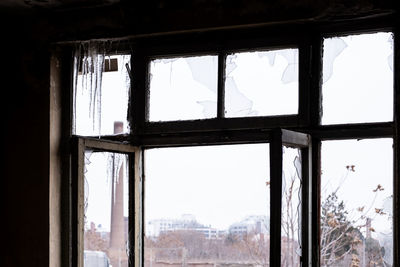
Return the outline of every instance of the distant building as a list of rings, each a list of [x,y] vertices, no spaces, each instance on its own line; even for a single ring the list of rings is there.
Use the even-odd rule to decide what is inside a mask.
[[[190,214],[183,214],[180,219],[164,219],[166,218],[151,220],[146,224],[146,236],[151,237],[156,237],[163,233],[171,231],[188,230],[195,231],[203,234],[205,238],[210,239],[216,239],[220,238],[226,234],[226,231],[221,230],[214,228],[210,226],[205,226],[197,222],[195,216]]]
[[[109,229],[104,228],[102,225],[103,224],[98,224],[97,227],[96,231],[99,233],[102,239],[106,240],[107,244],[109,243],[110,235]]]
[[[265,216],[253,215],[245,217],[242,221],[232,224],[229,228],[229,233],[235,235],[244,235],[252,232],[253,233],[258,234],[262,233],[263,234],[269,234],[269,219]]]

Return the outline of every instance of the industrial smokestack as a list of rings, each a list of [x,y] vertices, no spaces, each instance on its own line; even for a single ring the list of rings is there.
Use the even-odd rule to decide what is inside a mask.
[[[111,225],[110,240],[109,255],[111,262],[112,266],[118,267],[127,266],[127,256],[125,250],[125,241],[124,232],[125,228],[124,215],[124,205],[123,201],[124,185],[124,165],[123,163],[119,166],[115,164],[117,163],[114,157],[113,168],[112,186],[111,203]],[[123,129],[123,122],[114,122],[114,134],[122,133]]]

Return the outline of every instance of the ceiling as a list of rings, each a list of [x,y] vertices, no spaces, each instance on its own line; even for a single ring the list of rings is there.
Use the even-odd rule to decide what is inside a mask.
[[[87,7],[91,7],[108,5],[121,1],[119,0],[0,0],[0,8],[24,9],[36,8],[49,9],[57,9],[72,8]]]

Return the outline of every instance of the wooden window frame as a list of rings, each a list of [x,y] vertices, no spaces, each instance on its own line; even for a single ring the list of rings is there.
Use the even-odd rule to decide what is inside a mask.
[[[143,266],[143,251],[142,247],[143,233],[143,156],[143,149],[157,147],[270,142],[276,144],[284,140],[277,137],[282,128],[306,134],[312,137],[306,160],[312,168],[308,169],[310,178],[305,194],[309,194],[306,203],[307,213],[311,208],[311,217],[304,218],[303,230],[307,235],[307,254],[304,265],[313,266],[320,266],[319,252],[320,192],[321,141],[328,140],[375,138],[393,138],[393,165],[394,170],[393,183],[393,266],[400,265],[400,234],[399,230],[400,220],[400,136],[400,54],[399,35],[394,17],[389,15],[384,17],[325,24],[291,24],[244,28],[186,32],[180,33],[146,35],[126,38],[125,42],[119,42],[120,47],[126,45],[125,51],[132,51],[131,64],[132,73],[131,90],[130,117],[131,133],[127,135],[106,136],[96,137],[74,137],[71,132],[72,112],[72,94],[69,90],[63,98],[64,115],[63,131],[70,133],[63,136],[67,147],[64,163],[71,170],[62,176],[69,182],[63,184],[63,192],[66,196],[65,206],[68,210],[63,224],[69,234],[63,235],[63,242],[68,249],[63,257],[68,266],[79,266],[79,254],[77,243],[79,241],[78,226],[80,196],[78,187],[73,181],[83,172],[78,163],[81,159],[82,147],[94,147],[101,150],[120,152],[124,149],[135,151],[135,170],[134,195],[130,201],[135,200],[133,215],[135,233],[131,244],[134,244],[134,266]],[[394,36],[394,55],[393,122],[343,124],[339,125],[321,125],[321,104],[322,43],[324,37],[375,32],[380,31],[392,31]],[[224,89],[224,60],[227,54],[237,51],[249,51],[262,48],[298,47],[299,51],[299,115],[293,115],[239,118],[223,118],[224,105],[223,101]],[[149,75],[149,63],[151,58],[184,55],[214,54],[218,55],[218,103],[217,118],[192,121],[147,122]],[[66,66],[62,82],[66,88],[72,88],[71,68],[70,45],[61,45],[63,51],[60,56]],[[280,218],[271,217],[271,225],[276,224]],[[280,159],[276,148],[272,154],[275,159]],[[277,244],[279,237],[274,237],[270,244]],[[276,258],[273,264],[280,265]]]
[[[137,266],[135,255],[139,255],[137,251],[131,250],[131,247],[136,248],[142,247],[138,242],[142,239],[136,236],[140,231],[139,225],[142,204],[138,197],[142,194],[140,190],[142,182],[141,171],[138,166],[141,166],[142,153],[140,148],[125,144],[89,138],[76,137],[72,139],[73,146],[73,150],[71,154],[72,158],[72,167],[71,171],[72,177],[71,199],[72,203],[71,222],[72,220],[71,229],[72,235],[71,239],[72,247],[72,266],[84,267],[84,209],[85,205],[84,188],[84,183],[85,153],[88,149],[94,152],[102,152],[123,154],[128,156],[128,168],[129,173],[127,177],[129,190],[128,209],[128,218],[130,218],[128,222],[128,249],[130,252],[128,255],[128,261],[131,267],[131,261]]]
[[[311,262],[312,255],[311,250],[311,246],[312,236],[310,224],[314,214],[309,205],[313,199],[312,197],[311,176],[312,164],[311,159],[312,149],[311,144],[312,144],[310,135],[283,129],[274,129],[271,134],[270,149],[270,212],[270,266],[281,266],[281,256],[282,250],[281,241],[282,199],[283,147],[298,148],[301,156],[301,185],[301,241],[300,239],[302,254],[300,257],[300,266],[308,266]]]

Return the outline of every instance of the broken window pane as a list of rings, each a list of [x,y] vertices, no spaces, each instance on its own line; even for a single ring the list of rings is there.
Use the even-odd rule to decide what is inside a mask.
[[[73,134],[84,136],[90,136],[109,135],[116,134],[114,131],[114,123],[119,122],[123,125],[120,133],[129,133],[128,114],[128,104],[130,96],[130,79],[126,64],[130,65],[130,55],[123,55],[105,56],[95,49],[90,49],[81,57],[79,50],[75,58],[74,71],[74,99]]]
[[[362,267],[377,266],[392,266],[393,261],[393,158],[392,139],[371,139],[369,140],[360,140],[326,141],[322,143],[321,158],[321,227],[320,231],[321,237],[321,248],[320,252],[321,266],[349,266],[354,265]]]
[[[93,152],[87,151],[85,154],[85,167],[84,194],[85,198],[84,213],[84,266],[100,266],[99,263],[107,263],[113,266],[128,267],[128,257],[127,255],[128,243],[128,177],[127,156],[122,154],[103,152]]]
[[[283,147],[283,162],[282,185],[282,210],[281,233],[281,266],[300,266],[301,246],[301,205],[302,201],[301,190],[302,183],[301,164],[301,158],[300,149],[296,148]]]
[[[323,66],[323,83],[322,87],[323,101],[323,109],[322,124],[335,124],[389,121],[393,121],[393,38],[392,33],[375,33],[340,37],[328,38],[324,39]]]
[[[281,50],[236,53],[228,56],[226,60],[225,101],[225,117],[233,117],[264,116],[298,114],[298,49],[284,49]]]
[[[218,56],[198,56],[196,57],[158,59],[152,60],[150,64],[150,85],[149,118],[150,121],[163,121],[186,120],[215,118],[217,114],[217,90]]]
[[[195,264],[200,266],[211,265],[243,266],[244,261],[249,266],[269,266],[269,208],[270,204],[269,171],[269,144],[252,144],[250,145],[232,145],[197,147],[151,149],[145,151],[145,212],[144,266],[176,265],[189,266]]]

